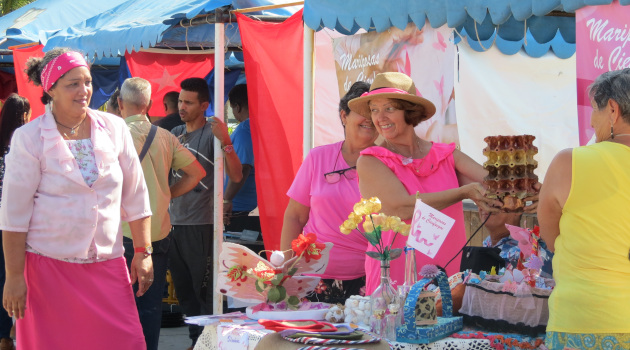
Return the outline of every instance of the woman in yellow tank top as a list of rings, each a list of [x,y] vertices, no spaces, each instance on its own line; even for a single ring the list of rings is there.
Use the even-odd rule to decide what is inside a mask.
[[[550,164],[540,195],[538,214],[542,237],[550,249],[555,251],[553,267],[556,286],[550,297],[546,344],[550,350],[570,348],[577,349],[630,349],[630,214],[628,210],[630,206],[630,68],[625,70],[603,73],[589,88],[589,95],[593,109],[591,116],[591,125],[595,130],[596,144],[561,151]]]

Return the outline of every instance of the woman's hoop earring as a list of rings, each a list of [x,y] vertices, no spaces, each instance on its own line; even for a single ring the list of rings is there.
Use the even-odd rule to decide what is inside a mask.
[[[611,128],[610,137],[612,139],[614,139],[613,127],[611,124]]]

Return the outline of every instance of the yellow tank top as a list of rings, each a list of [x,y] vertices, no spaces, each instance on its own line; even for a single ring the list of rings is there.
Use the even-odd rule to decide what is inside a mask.
[[[602,142],[594,145],[575,148],[572,153],[572,180],[570,192],[560,219],[560,233],[555,242],[555,254],[553,260],[553,269],[556,286],[549,299],[550,316],[547,331],[578,333],[630,333],[630,147],[612,142]]]

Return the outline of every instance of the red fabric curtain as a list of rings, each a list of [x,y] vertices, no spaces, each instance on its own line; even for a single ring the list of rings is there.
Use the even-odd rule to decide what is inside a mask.
[[[194,77],[205,78],[213,68],[214,62],[214,55],[210,54],[168,54],[145,52],[135,52],[125,55],[127,64],[132,77],[140,77],[147,80],[151,83],[152,97],[153,104],[149,112],[149,116],[165,116],[165,113],[162,101],[165,94],[171,91],[181,91],[180,84],[184,79]]]
[[[4,101],[12,93],[17,93],[17,84],[16,79],[14,74],[7,73],[0,70],[0,99]]]
[[[33,83],[29,82],[26,73],[24,72],[28,58],[33,57],[43,57],[43,45],[30,46],[32,47],[13,50],[13,55],[16,81],[19,95],[28,99],[31,107],[31,120],[40,116],[45,112],[45,108],[40,99],[43,95],[43,91],[42,87],[35,86]]]
[[[302,10],[280,24],[255,21],[237,13],[237,18],[244,50],[245,70],[248,85],[250,121],[255,161],[258,202],[263,239],[267,250],[279,249],[284,212],[289,200],[286,194],[302,161],[303,123],[303,33]]]

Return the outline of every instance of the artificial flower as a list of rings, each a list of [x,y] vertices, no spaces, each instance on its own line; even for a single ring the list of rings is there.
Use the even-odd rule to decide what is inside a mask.
[[[420,270],[420,275],[421,275],[426,278],[435,278],[439,275],[440,271],[435,265],[431,264],[425,264]]]
[[[318,260],[322,257],[321,252],[325,247],[325,244],[317,242],[317,236],[313,233],[305,234],[300,234],[297,239],[292,241],[292,249],[297,256],[303,256],[308,263],[311,259]]]
[[[385,231],[388,230],[384,228],[383,225],[387,217],[388,216],[382,213],[378,213],[380,214],[376,214],[370,215],[371,218],[374,226],[381,226],[381,230]]]
[[[403,224],[403,225],[399,233],[404,236],[408,236],[410,232],[411,226],[410,224]]]
[[[363,199],[359,202],[354,205],[353,210],[356,215],[361,216],[379,212],[381,209],[381,204],[379,198],[373,197],[368,200]]]
[[[388,216],[385,221],[385,222],[383,226],[398,233],[400,230],[399,228],[402,222],[400,218],[396,216]],[[388,230],[386,229],[384,228],[384,230]]]
[[[356,223],[352,220],[349,219],[345,221],[344,222],[341,227],[345,228],[347,230],[352,230],[357,228],[357,223]]]
[[[304,257],[306,261],[308,263],[311,259],[315,260],[319,260],[322,256],[321,251],[325,248],[325,244],[316,242],[314,242],[310,244],[304,252]]]
[[[376,197],[371,197],[368,202],[370,205],[371,213],[375,213],[380,212],[381,208],[381,201]]]
[[[236,265],[231,267],[230,267],[227,274],[228,278],[233,282],[239,280],[239,279],[243,282],[247,281],[247,277],[245,274],[247,267],[242,265]]]
[[[247,273],[254,275],[264,282],[270,281],[275,275],[276,274],[274,270],[270,268],[266,265],[263,262],[259,261],[256,267],[247,269]]]
[[[365,233],[366,232],[373,232],[375,228],[372,220],[368,215],[365,220],[362,226]]]
[[[366,252],[366,254],[373,258],[383,260],[394,259],[400,256],[401,249],[391,249],[396,236],[385,246],[386,242],[382,242],[382,232],[392,230],[397,234],[408,236],[411,227],[400,220],[398,216],[388,216],[380,212],[381,208],[381,202],[377,197],[373,197],[368,200],[362,199],[353,206],[353,211],[348,215],[348,219],[342,223],[339,228],[341,233],[345,234],[349,234],[352,230],[356,229],[367,239],[370,244],[376,248],[376,252]],[[363,220],[361,227],[363,230],[358,229],[358,224]]]
[[[310,244],[315,242],[316,240],[316,235],[312,233],[311,233],[304,235],[305,234],[300,234],[297,239],[293,240],[291,246],[296,255],[299,256],[307,249]]]
[[[356,213],[352,212],[348,215],[348,219],[347,221],[351,222],[356,225],[358,225],[362,220],[363,219],[361,215],[357,215]]]

